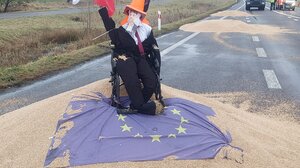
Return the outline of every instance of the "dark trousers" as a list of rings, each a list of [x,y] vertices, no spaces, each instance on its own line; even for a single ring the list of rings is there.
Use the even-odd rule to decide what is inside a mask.
[[[275,3],[271,3],[270,10],[275,10]]]
[[[141,113],[153,115],[155,114],[155,109],[156,107],[154,102],[148,102],[155,90],[157,84],[156,81],[156,76],[149,65],[145,58],[140,58],[139,61],[135,61],[133,58],[129,57],[125,60],[121,59],[118,59],[117,64],[117,71],[118,73],[121,77],[125,85],[125,87],[131,101],[131,108],[136,109]],[[142,81],[143,87],[142,89],[141,83]]]

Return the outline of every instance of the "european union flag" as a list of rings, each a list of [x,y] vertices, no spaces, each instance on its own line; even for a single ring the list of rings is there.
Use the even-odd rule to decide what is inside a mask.
[[[215,115],[214,111],[209,107],[180,98],[170,98],[165,100],[166,107],[163,114],[158,116],[150,116],[141,114],[123,115],[118,115],[115,107],[110,106],[110,100],[99,93],[94,96],[80,97],[74,98],[70,103],[62,119],[58,121],[56,133],[53,139],[45,161],[45,166],[49,165],[55,159],[64,156],[68,150],[69,156],[69,162],[70,166],[74,166],[108,162],[133,161],[158,160],[162,160],[167,157],[172,156],[178,159],[205,159],[214,158],[218,152],[223,146],[227,146],[232,141],[229,133],[224,134],[206,117]],[[130,103],[128,97],[122,97],[121,101],[125,106]],[[67,128],[65,123],[72,123],[72,128]],[[64,132],[63,136],[60,132]]]

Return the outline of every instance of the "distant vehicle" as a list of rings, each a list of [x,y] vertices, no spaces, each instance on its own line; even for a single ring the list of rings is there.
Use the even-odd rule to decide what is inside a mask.
[[[287,10],[285,9],[293,10],[294,12],[296,5],[296,1],[298,0],[277,0],[275,7],[276,5],[276,9],[283,10]]]
[[[246,10],[250,10],[251,7],[257,7],[259,11],[260,10],[264,10],[265,8],[266,0],[246,0]]]

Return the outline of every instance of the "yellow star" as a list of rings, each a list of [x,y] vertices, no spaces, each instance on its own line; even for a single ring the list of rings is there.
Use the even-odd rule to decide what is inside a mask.
[[[129,131],[127,132],[131,132],[132,127],[128,127],[127,124],[122,125],[124,126],[119,126],[122,128],[122,132]]]
[[[138,137],[142,138],[144,136],[142,135],[138,133],[139,134],[134,135],[134,137]]]
[[[187,129],[185,127],[184,129],[181,125],[177,128],[174,129],[178,130],[178,134],[182,133],[186,134],[185,130]]]
[[[175,108],[172,110],[170,111],[173,112],[174,115],[181,115],[180,112],[182,111],[176,110]]]
[[[159,143],[160,141],[160,139],[161,135],[150,135],[151,138],[152,136],[152,142],[158,141]]]
[[[118,118],[118,120],[121,120],[125,122],[124,118],[125,119],[127,116],[121,115],[123,114],[119,114],[115,116],[119,117]]]
[[[173,138],[171,137],[176,138],[176,135],[174,134],[170,134],[169,133],[168,138]]]
[[[188,123],[190,121],[188,120],[183,117],[181,117],[181,124],[185,122]]]

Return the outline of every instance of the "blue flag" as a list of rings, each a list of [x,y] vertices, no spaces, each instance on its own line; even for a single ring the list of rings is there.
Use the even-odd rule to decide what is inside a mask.
[[[140,114],[124,115],[118,115],[115,107],[110,106],[110,100],[99,93],[94,96],[80,97],[74,98],[70,103],[62,119],[58,121],[56,132],[62,131],[67,128],[63,124],[72,121],[73,127],[66,132],[64,136],[60,138],[56,135],[53,139],[45,161],[45,166],[49,165],[55,158],[63,157],[67,150],[69,153],[69,162],[70,166],[74,166],[90,164],[110,162],[131,161],[162,160],[167,157],[173,156],[177,159],[207,159],[214,158],[218,152],[223,146],[227,146],[232,141],[229,133],[224,134],[213,123],[208,120],[207,116],[211,116],[215,115],[214,111],[209,107],[180,98],[170,98],[164,100],[166,107],[163,114],[158,116],[152,116]],[[122,97],[121,101],[125,106],[130,104],[129,97]],[[56,147],[54,144],[58,139],[60,143]],[[73,114],[68,113],[73,110]]]

